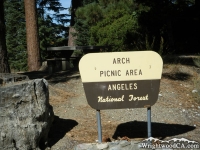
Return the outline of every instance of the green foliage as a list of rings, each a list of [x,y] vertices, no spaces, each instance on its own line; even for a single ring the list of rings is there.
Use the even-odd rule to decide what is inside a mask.
[[[112,46],[111,51],[138,50],[152,49],[163,55],[164,54],[171,53],[175,51],[181,53],[190,53],[197,50],[200,46],[199,37],[200,33],[199,26],[200,21],[199,14],[200,6],[195,4],[199,1],[191,0],[177,0],[173,1],[165,0],[114,0],[86,0],[76,1],[74,0],[76,15],[76,22],[74,27],[76,31],[73,36],[76,36],[76,45],[107,45]],[[70,20],[68,14],[59,14],[60,10],[66,9],[61,6],[59,0],[37,0],[38,20],[39,34],[41,54],[42,60],[49,56],[47,56],[46,48],[50,46],[62,46],[67,45],[68,29],[67,24]],[[27,66],[26,38],[25,27],[24,7],[23,0],[5,0],[6,37],[9,60],[10,65],[12,69],[22,70],[26,70]],[[52,10],[54,14],[48,14],[47,10]]]
[[[37,0],[38,22],[39,31],[40,49],[42,60],[49,56],[47,54],[46,48],[50,46],[62,46],[67,45],[68,28],[66,24],[70,21],[68,18],[69,14],[60,14],[59,11],[65,9],[60,4],[59,0]],[[6,33],[6,37],[9,60],[10,68],[19,71],[23,70],[27,70],[27,60],[26,39],[25,16],[24,9],[24,5],[23,0],[5,0],[5,7]],[[46,13],[50,10],[56,13],[50,14]]]
[[[127,42],[128,38],[133,38],[136,33],[138,27],[137,20],[137,13],[133,11],[132,13],[129,8],[128,10],[125,4],[125,6],[120,5],[120,3],[116,3],[116,5],[113,5],[108,8],[104,15],[104,19],[103,20],[98,22],[96,26],[92,26],[91,29],[91,33],[90,44],[93,45],[112,45],[113,47],[113,51],[120,51],[124,50],[128,47]]]
[[[38,21],[39,31],[40,47],[42,60],[45,60],[48,56],[49,58],[47,51],[46,52],[47,47],[56,46],[63,46],[67,45],[67,41],[68,31],[67,23],[71,20],[68,19],[69,14],[60,14],[60,11],[68,8],[62,8],[60,1],[59,3],[59,0],[38,0],[37,3],[38,9],[37,7],[38,13]],[[52,11],[55,13],[49,14],[47,13],[47,11]]]
[[[76,12],[76,17],[77,15],[76,22],[76,23],[74,27],[75,28],[77,32],[73,35],[77,37],[76,40],[76,45],[82,45],[80,46],[89,45],[90,33],[90,27],[98,22],[102,17],[102,11],[98,4],[96,3],[90,3],[84,7],[80,7]]]
[[[49,57],[47,51],[46,52],[47,47],[60,46],[62,46],[67,45],[67,41],[66,36],[67,38],[68,33],[67,31],[68,27],[66,27],[60,24],[53,23],[53,19],[49,16],[47,16],[44,21],[42,18],[38,18],[39,29],[40,47],[42,60],[47,59],[45,58]]]
[[[109,1],[99,0],[99,3],[94,2],[79,8],[76,12],[77,19],[76,21],[75,28],[77,32],[75,35],[76,37],[76,45],[107,45],[112,46],[112,51],[133,50],[134,43],[136,43],[139,33],[137,32],[139,28],[138,23],[138,18],[141,12],[149,10],[147,7],[141,7],[137,5],[134,1],[124,0],[115,0]]]
[[[85,23],[83,19],[80,19],[76,20],[76,23],[74,27],[75,28],[77,32],[73,33],[72,32],[73,36],[77,37],[75,43],[77,44],[75,45],[85,46],[89,45],[89,31],[88,33],[89,29],[89,25],[86,23]]]
[[[166,54],[175,52],[188,52],[195,51],[199,46],[198,38],[200,34],[198,24],[200,23],[199,12],[199,5],[196,5],[197,1],[191,0],[177,0],[173,1],[165,0],[154,1],[150,0],[97,0],[99,1],[92,0],[87,3],[83,3],[83,6],[78,8],[76,12],[76,21],[75,28],[77,32],[75,33],[77,45],[108,45],[112,46],[112,51],[133,50],[147,50],[151,49],[156,51],[161,54]]]
[[[26,42],[26,35],[25,24],[24,7],[23,0],[6,0],[4,6],[5,10],[6,30],[6,41],[8,53],[10,67],[13,69],[18,70],[26,70],[27,68],[27,61]]]
[[[161,0],[162,1],[139,0],[136,1],[139,3],[143,3],[151,8],[148,12],[144,13],[140,16],[139,23],[142,30],[139,32],[143,35],[147,33],[149,37],[155,37],[155,39],[154,50],[159,51],[160,47],[160,42],[162,42],[161,36],[163,39],[163,54],[171,53],[175,51],[177,53],[190,53],[195,51],[195,50],[198,46],[197,38],[200,33],[199,27],[197,27],[200,22],[199,17],[197,17],[198,12],[199,8],[196,6],[194,6],[194,0],[182,0],[168,1],[170,0],[165,1]],[[193,19],[196,18],[195,20]]]
[[[83,0],[83,4],[82,2],[83,6],[84,6],[91,3],[96,2],[98,2],[98,0]]]

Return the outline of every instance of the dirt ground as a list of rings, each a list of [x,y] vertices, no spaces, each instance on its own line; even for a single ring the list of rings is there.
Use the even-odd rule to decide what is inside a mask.
[[[152,108],[152,136],[163,140],[168,139],[172,139],[173,137],[180,138],[186,138],[200,142],[200,68],[196,67],[193,65],[187,65],[179,63],[165,63],[163,67],[163,72],[160,87],[159,98],[155,105]],[[44,76],[47,80],[49,84],[50,103],[53,107],[55,118],[49,134],[49,146],[52,150],[73,149],[74,146],[80,143],[94,143],[98,139],[96,115],[96,110],[92,109],[87,103],[79,72],[76,68],[74,70],[63,72],[57,72],[50,76]],[[130,109],[108,110],[101,110],[101,117],[103,141],[108,141],[123,138],[130,140],[136,140],[140,141],[147,138],[147,111],[144,107],[140,109]]]

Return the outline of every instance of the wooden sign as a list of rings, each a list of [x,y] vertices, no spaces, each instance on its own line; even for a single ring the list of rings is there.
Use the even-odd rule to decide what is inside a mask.
[[[108,109],[136,108],[140,108],[149,107],[155,104],[158,98],[161,77],[163,64],[162,59],[159,54],[153,51],[136,51],[134,52],[121,52],[99,53],[92,53],[84,55],[81,59],[79,63],[79,68],[87,100],[89,105],[93,108],[97,110]]]

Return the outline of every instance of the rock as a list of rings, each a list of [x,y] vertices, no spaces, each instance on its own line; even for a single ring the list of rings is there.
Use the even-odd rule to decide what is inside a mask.
[[[103,149],[108,148],[108,144],[106,143],[99,143],[96,145],[98,149]]]
[[[121,141],[120,144],[121,147],[124,147],[131,144],[130,142],[126,141]]]
[[[193,91],[192,89],[192,93],[197,93],[198,91],[194,89]]]
[[[11,149],[15,150],[19,149],[28,150],[32,149],[37,150],[43,149],[47,146],[48,134],[52,122],[54,117],[53,110],[49,103],[49,97],[48,84],[45,79],[36,79],[34,80],[26,80],[19,82],[15,82],[11,84],[3,84],[0,87],[0,137],[0,149]]]
[[[77,150],[88,150],[93,148],[93,145],[89,143],[85,143],[77,145],[78,146],[74,149]]]
[[[0,86],[11,85],[15,83],[22,82],[20,81],[25,81],[29,80],[28,76],[24,75],[17,74],[11,73],[0,73]]]

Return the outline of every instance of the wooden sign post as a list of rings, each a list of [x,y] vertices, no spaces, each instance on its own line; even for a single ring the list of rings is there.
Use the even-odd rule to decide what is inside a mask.
[[[79,68],[88,104],[99,112],[98,118],[100,118],[100,110],[107,109],[112,109],[135,108],[148,108],[150,111],[150,107],[156,103],[158,96],[162,71],[163,64],[162,59],[159,54],[153,51],[136,51],[132,52],[121,52],[99,53],[92,53],[84,55],[81,59],[79,63]],[[148,124],[148,130],[150,128]]]

